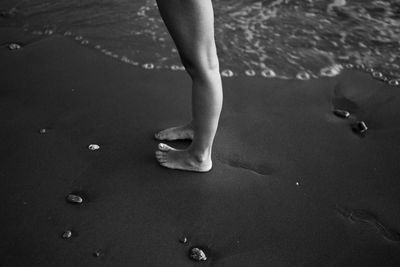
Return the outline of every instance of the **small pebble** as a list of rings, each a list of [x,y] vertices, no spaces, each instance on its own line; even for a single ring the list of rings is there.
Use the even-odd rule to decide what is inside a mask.
[[[17,50],[21,48],[21,46],[19,44],[15,43],[10,43],[8,46],[9,49],[12,50]]]
[[[339,109],[336,109],[332,112],[337,116],[343,118],[347,118],[351,115],[350,114],[348,111]]]
[[[399,80],[391,79],[393,80],[389,80],[388,84],[389,82],[389,85],[394,86],[399,86],[400,83]]]
[[[188,240],[186,236],[183,236],[179,238],[179,242],[183,244],[185,244],[189,241]]]
[[[196,248],[192,248],[190,251],[189,257],[194,260],[197,261],[206,261],[207,259],[206,255],[205,254],[202,249]]]
[[[353,129],[358,133],[362,135],[365,135],[368,129],[368,128],[365,122],[363,121],[358,121],[353,125]]]
[[[100,146],[96,144],[90,144],[88,147],[88,149],[94,151],[100,149]]]
[[[97,251],[94,251],[93,254],[94,257],[100,257],[101,253],[98,249]]]
[[[44,134],[47,133],[47,130],[44,128],[40,129],[39,132],[40,134]]]
[[[78,204],[84,203],[83,202],[83,201],[82,197],[79,196],[74,194],[69,194],[66,198],[67,201],[71,203]]]
[[[69,230],[65,231],[62,235],[63,240],[64,239],[68,239],[72,237],[72,232]]]

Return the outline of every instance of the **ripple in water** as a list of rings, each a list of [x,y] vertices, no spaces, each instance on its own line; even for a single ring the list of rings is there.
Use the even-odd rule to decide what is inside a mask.
[[[312,78],[336,76],[343,67],[365,66],[361,69],[373,68],[376,73],[371,72],[375,78],[391,80],[393,85],[397,84],[400,77],[400,2],[395,0],[330,0],[214,0],[216,40],[221,63],[222,75],[229,78],[235,75],[260,76],[268,78],[296,78],[304,80]],[[4,0],[0,5],[0,26],[19,26],[37,35],[49,35],[55,33],[63,33],[76,39],[86,45],[90,43],[96,44],[96,48],[112,56],[124,55],[120,60],[147,68],[166,68],[174,70],[182,70],[176,49],[161,20],[154,0],[106,0],[99,2],[95,0],[39,0],[21,1],[16,5],[13,0]]]

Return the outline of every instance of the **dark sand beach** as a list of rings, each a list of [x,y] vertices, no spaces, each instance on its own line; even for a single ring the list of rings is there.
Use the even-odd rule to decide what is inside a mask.
[[[352,69],[343,71],[339,76],[306,81],[269,79],[258,77],[242,77],[224,78],[224,107],[214,147],[212,172],[204,174],[170,170],[160,167],[153,156],[158,144],[152,135],[158,130],[185,122],[190,118],[190,80],[183,71],[146,70],[103,55],[95,50],[78,44],[66,36],[56,35],[39,40],[16,29],[2,28],[0,32],[0,111],[1,187],[0,266],[7,266],[341,266],[399,266],[400,259],[400,88],[372,79],[370,74]],[[189,259],[188,254],[191,247],[201,247],[206,253],[208,260],[199,264]],[[355,121],[364,121],[368,127],[366,135],[362,137],[351,129]],[[71,191],[83,197],[83,204],[69,204],[65,198]],[[349,111],[351,115],[346,120],[335,115],[331,112],[337,108]],[[22,49],[11,51],[7,45],[13,42],[22,43]],[[61,237],[65,230],[72,230],[72,237],[66,240]],[[186,147],[189,142],[169,142],[178,147]],[[91,144],[98,144],[101,149],[92,151],[87,148]],[[188,242],[182,245],[178,239],[187,236]]]

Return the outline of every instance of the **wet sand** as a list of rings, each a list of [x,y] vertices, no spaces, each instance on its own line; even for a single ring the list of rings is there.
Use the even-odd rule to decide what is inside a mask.
[[[209,173],[201,174],[170,170],[158,166],[154,156],[157,144],[152,135],[158,130],[185,122],[190,118],[190,81],[183,71],[147,70],[129,65],[78,44],[69,38],[56,35],[38,41],[14,29],[2,28],[0,32],[1,84],[0,88],[1,208],[0,266],[190,266],[199,264],[211,266],[394,266],[400,262],[400,163],[400,89],[371,78],[368,74],[355,70],[348,70],[333,78],[305,81],[269,79],[258,77],[224,78],[224,106],[213,154],[214,169]],[[191,247],[201,247],[209,258],[201,263],[192,262],[188,256]],[[364,121],[369,128],[363,138],[351,128],[356,121]],[[72,192],[83,197],[83,204],[68,204],[66,196]],[[346,119],[333,115],[333,109],[347,110],[352,114]],[[22,42],[23,48],[13,51],[7,49],[8,42]],[[189,142],[169,142],[174,146],[185,147]],[[70,239],[62,239],[65,230],[73,232]],[[87,149],[90,144],[100,145],[98,150]],[[188,237],[186,245],[178,241],[184,236]]]

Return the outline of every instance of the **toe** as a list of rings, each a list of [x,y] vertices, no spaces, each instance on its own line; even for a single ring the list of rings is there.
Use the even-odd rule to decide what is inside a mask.
[[[162,132],[159,132],[155,133],[154,137],[156,138],[154,139],[161,140],[162,140]]]
[[[165,163],[167,162],[167,158],[163,157],[159,159],[158,160],[160,164]]]
[[[172,168],[166,163],[168,162],[160,162],[160,165],[167,168]]]
[[[166,158],[165,152],[157,151],[155,153],[155,157],[159,160]]]
[[[175,149],[163,143],[159,143],[158,147],[161,151],[165,151],[166,152],[171,150],[175,150]]]

